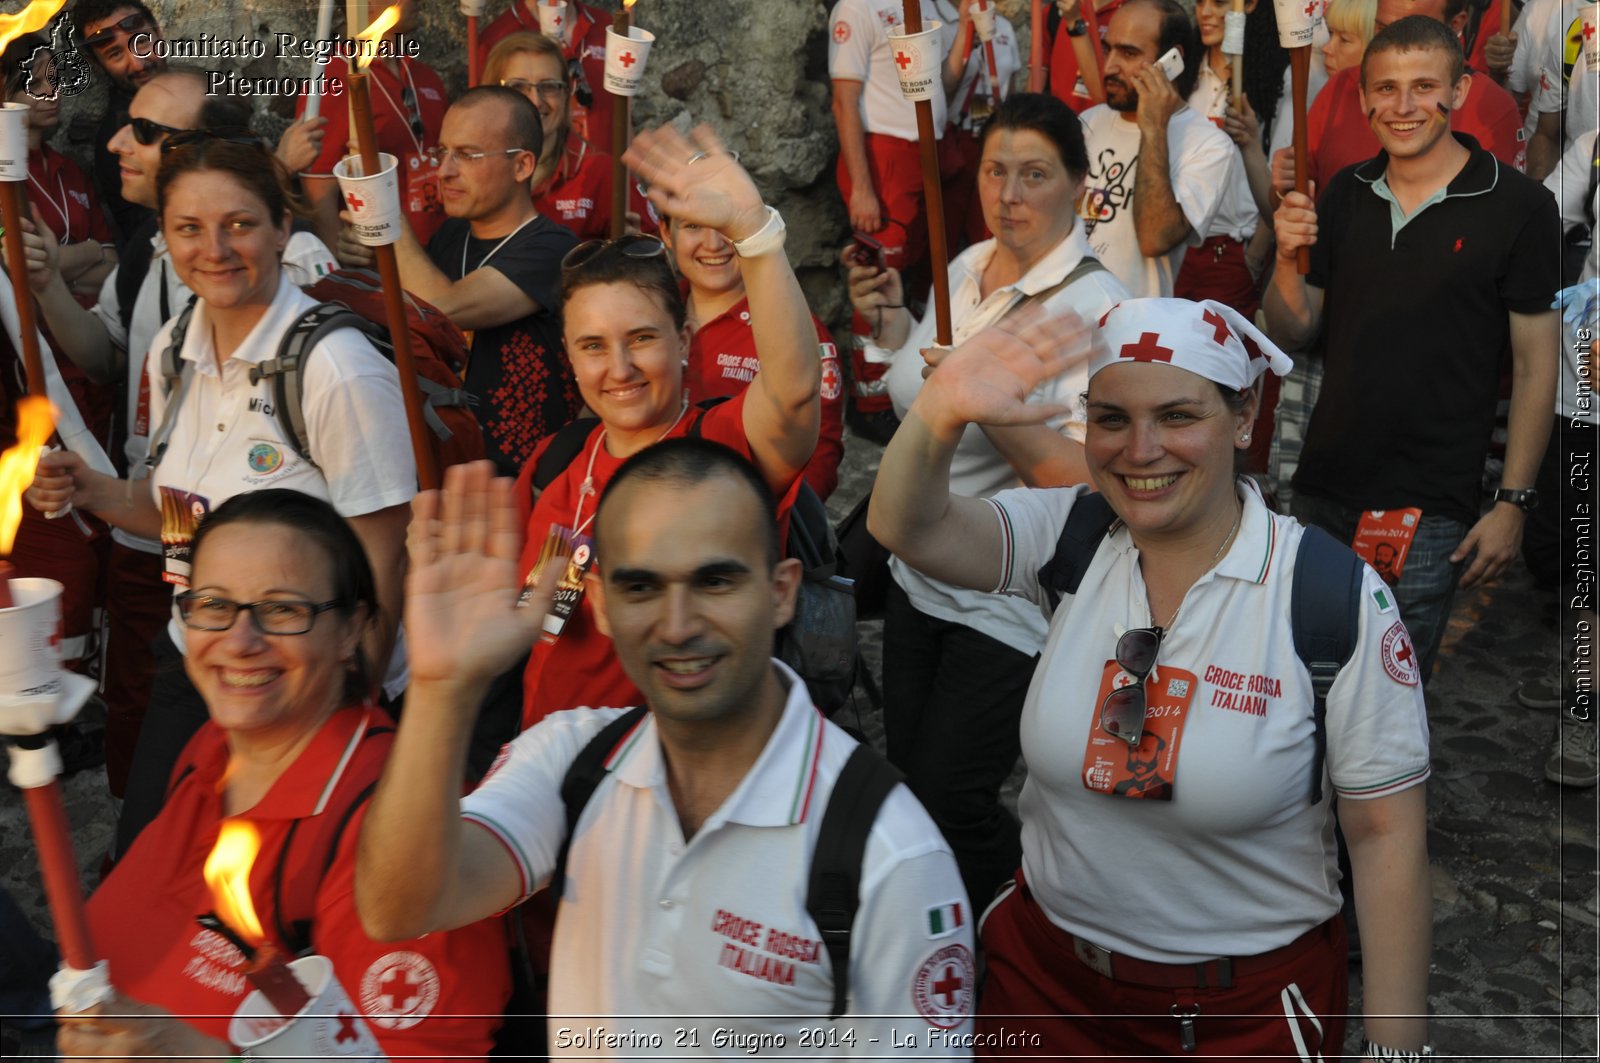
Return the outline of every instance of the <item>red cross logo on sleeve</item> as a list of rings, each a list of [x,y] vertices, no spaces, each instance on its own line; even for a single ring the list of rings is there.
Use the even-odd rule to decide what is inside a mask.
[[[954,965],[946,965],[943,979],[934,983],[933,988],[934,993],[940,996],[947,1007],[954,1007],[956,995],[963,987],[964,982]]]
[[[902,51],[895,54],[895,61],[902,71],[906,70],[911,65],[912,59],[908,54]]]
[[[347,203],[352,211],[359,212],[363,210],[366,202],[353,193],[346,193],[346,199]]]
[[[1214,329],[1214,342],[1223,347],[1232,336],[1231,332],[1224,317],[1215,311],[1207,309],[1202,315],[1202,319]]]
[[[851,32],[849,24],[842,20],[835,23],[832,33],[833,39],[837,42],[841,44],[849,40]]]
[[[1159,344],[1159,334],[1152,332],[1146,332],[1141,334],[1138,344],[1123,344],[1118,357],[1143,362],[1170,362],[1174,353],[1173,349],[1164,347]]]

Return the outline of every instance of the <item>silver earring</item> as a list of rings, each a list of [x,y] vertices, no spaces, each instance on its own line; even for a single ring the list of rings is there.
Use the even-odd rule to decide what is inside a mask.
[[[1246,433],[1241,436],[1239,441],[1240,445],[1248,445],[1251,441],[1252,436],[1251,433]]]

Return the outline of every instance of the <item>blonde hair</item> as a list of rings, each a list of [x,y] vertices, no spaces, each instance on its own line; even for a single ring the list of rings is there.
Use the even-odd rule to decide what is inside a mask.
[[[562,69],[562,80],[567,81],[566,62],[559,43],[542,34],[529,32],[519,32],[506,36],[491,49],[481,73],[480,85],[499,85],[512,58],[518,55],[548,56],[555,59]],[[545,143],[536,168],[530,180],[530,187],[537,188],[555,172],[563,157],[571,125],[570,91],[564,105],[564,119],[554,136]]]
[[[1324,16],[1329,31],[1349,33],[1359,39],[1364,48],[1374,37],[1377,0],[1327,0]]]

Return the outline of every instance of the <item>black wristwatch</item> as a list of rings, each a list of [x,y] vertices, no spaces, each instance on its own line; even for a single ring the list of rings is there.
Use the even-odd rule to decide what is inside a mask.
[[[1074,23],[1066,28],[1067,34],[1072,37],[1080,37],[1086,35],[1088,31],[1088,26],[1085,20],[1081,16]]]
[[[1494,492],[1493,499],[1494,503],[1507,502],[1516,506],[1525,513],[1530,512],[1536,508],[1539,502],[1539,493],[1535,488],[1517,489],[1500,488]]]

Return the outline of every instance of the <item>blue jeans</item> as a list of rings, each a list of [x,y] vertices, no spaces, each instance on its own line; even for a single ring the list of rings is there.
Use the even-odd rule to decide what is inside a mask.
[[[1423,514],[1405,562],[1401,580],[1392,588],[1398,609],[1418,656],[1420,674],[1425,684],[1429,680],[1448,620],[1463,563],[1451,563],[1450,556],[1470,530],[1467,524],[1452,518]],[[1342,542],[1351,543],[1362,511],[1319,497],[1296,492],[1291,504],[1292,515],[1303,523],[1317,525]]]

